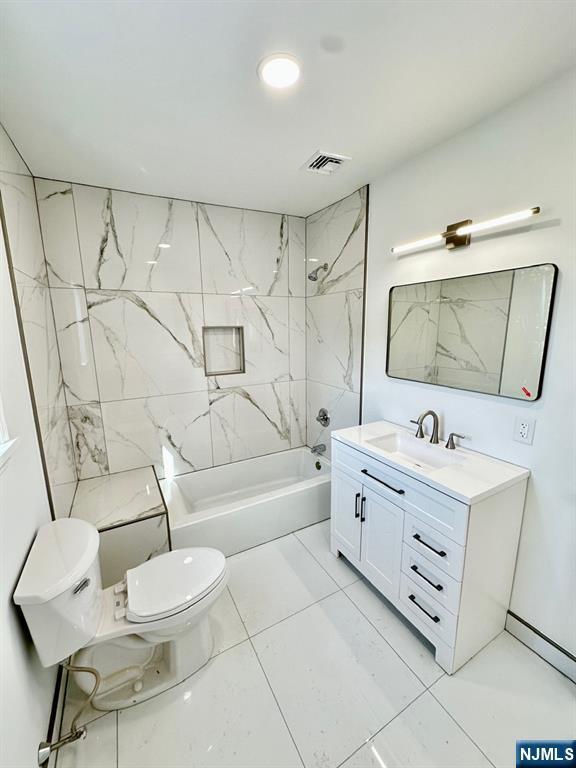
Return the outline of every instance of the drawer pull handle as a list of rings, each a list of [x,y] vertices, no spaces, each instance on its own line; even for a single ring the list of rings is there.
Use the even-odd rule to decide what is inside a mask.
[[[417,534],[413,534],[413,538],[436,554],[441,557],[446,557],[447,553],[443,550],[437,550],[421,538],[420,534],[416,533]]]
[[[443,591],[443,585],[439,584],[436,584],[421,573],[418,569],[417,565],[413,564],[411,568],[417,575],[429,584],[434,588],[439,591]]]
[[[437,615],[433,615],[429,613],[417,602],[415,595],[411,594],[410,593],[409,598],[422,612],[424,612],[433,622],[437,623],[441,620],[440,619]]]
[[[362,497],[361,504],[361,514],[360,521],[364,523],[366,519],[365,514],[365,507],[366,497]]]
[[[376,477],[370,474],[365,468],[360,471],[367,476],[383,485],[387,488],[400,495],[406,494],[403,489],[397,489]]]
[[[358,507],[358,503],[361,496],[361,494],[357,493],[355,497],[355,518],[359,518],[360,516],[359,508]]]

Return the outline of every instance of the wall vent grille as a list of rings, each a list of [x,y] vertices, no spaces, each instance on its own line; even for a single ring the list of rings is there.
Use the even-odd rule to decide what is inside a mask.
[[[311,172],[327,175],[331,175],[340,169],[343,164],[352,159],[346,156],[317,150],[306,162],[301,169]]]

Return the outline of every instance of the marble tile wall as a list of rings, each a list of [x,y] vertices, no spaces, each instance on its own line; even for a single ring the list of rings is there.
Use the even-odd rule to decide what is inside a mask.
[[[58,517],[69,513],[77,482],[77,475],[73,444],[73,437],[70,426],[54,314],[39,222],[34,182],[23,164],[14,172],[0,172],[0,190],[17,292],[19,308],[25,339],[40,431],[54,510]]]
[[[307,445],[325,443],[330,454],[330,434],[332,430],[355,425],[359,422],[362,351],[362,329],[364,290],[367,188],[362,188],[346,198],[306,218],[306,274],[320,267],[317,281],[306,280],[306,341],[307,393],[306,397]],[[331,418],[330,426],[324,428],[315,420],[320,408],[327,408]]]
[[[153,464],[160,478],[303,445],[306,441],[306,223],[302,218],[161,198],[48,180],[36,179],[37,195],[46,255],[48,288],[51,294],[62,365],[62,382],[78,477],[86,479]],[[239,325],[244,327],[245,373],[205,377],[202,326],[206,326]],[[349,276],[350,296],[342,300],[352,315],[359,298]],[[340,377],[356,387],[357,377],[351,368],[340,371]]]

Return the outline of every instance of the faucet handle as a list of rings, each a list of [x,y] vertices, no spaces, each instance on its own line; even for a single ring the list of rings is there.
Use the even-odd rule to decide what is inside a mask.
[[[425,436],[423,429],[422,424],[419,420],[410,420],[410,424],[411,423],[418,425],[418,428],[415,435],[416,438],[423,439]]]
[[[468,439],[467,436],[460,434],[451,432],[445,445],[445,449],[454,450],[456,447],[454,441],[454,437],[462,439]]]

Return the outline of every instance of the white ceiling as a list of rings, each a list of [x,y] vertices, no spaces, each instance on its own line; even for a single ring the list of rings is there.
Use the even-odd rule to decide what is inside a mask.
[[[0,2],[0,84],[2,120],[35,175],[197,200],[305,215],[333,202],[392,166],[455,133],[576,63],[576,3],[564,0],[378,1],[238,2]],[[287,92],[271,92],[258,81],[255,70],[260,59],[273,51],[289,51],[301,60],[303,76],[298,86]],[[333,177],[314,175],[298,169],[317,148],[351,156],[353,161]]]

